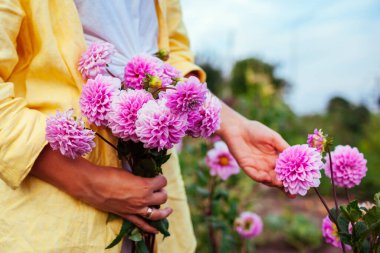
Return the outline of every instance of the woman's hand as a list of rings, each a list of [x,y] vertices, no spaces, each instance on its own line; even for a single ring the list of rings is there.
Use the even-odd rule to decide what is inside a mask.
[[[276,175],[274,170],[277,158],[279,153],[289,146],[285,140],[276,132],[256,121],[249,120],[239,114],[223,103],[222,110],[222,121],[220,130],[216,133],[225,141],[234,157],[246,174],[256,181],[271,186],[282,187],[281,181],[277,180]]]
[[[130,221],[143,230],[150,233],[159,233],[156,229],[151,226],[141,217],[147,214],[149,206],[164,204],[167,200],[167,195],[163,188],[166,186],[166,179],[162,176],[154,178],[145,178],[139,177],[121,169],[109,167],[96,166],[83,158],[71,159],[61,155],[58,151],[54,151],[47,145],[37,159],[30,174],[64,191],[70,195],[100,210],[116,214]],[[150,217],[153,220],[159,220],[168,217],[172,211],[169,207],[165,209],[155,209]]]

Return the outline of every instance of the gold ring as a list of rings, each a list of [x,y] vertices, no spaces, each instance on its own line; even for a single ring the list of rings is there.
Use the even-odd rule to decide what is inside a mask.
[[[148,207],[147,212],[145,215],[145,217],[149,219],[149,217],[150,219],[153,213],[154,209],[150,207]]]

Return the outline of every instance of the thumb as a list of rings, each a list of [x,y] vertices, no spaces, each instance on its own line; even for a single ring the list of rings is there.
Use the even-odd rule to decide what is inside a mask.
[[[273,137],[273,142],[272,142],[274,147],[279,153],[281,152],[290,146],[282,137],[280,134],[276,133],[275,133]]]

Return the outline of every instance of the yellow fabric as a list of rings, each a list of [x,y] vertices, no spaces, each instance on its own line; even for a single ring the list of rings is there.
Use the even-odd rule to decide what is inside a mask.
[[[78,112],[78,101],[83,81],[76,68],[78,59],[85,49],[85,44],[82,28],[73,0],[0,0],[0,191],[0,252],[39,252],[106,252],[113,253],[120,252],[120,245],[107,251],[103,250],[112,240],[120,228],[120,219],[106,224],[107,214],[99,211],[74,199],[52,186],[27,175],[39,153],[46,144],[44,135],[46,115],[73,107]],[[172,237],[163,240],[157,239],[157,252],[195,252],[195,240],[193,232],[182,179],[180,173],[177,156],[174,154],[163,170],[169,181],[167,188],[169,199],[167,205],[175,209],[170,219]],[[159,47],[171,50],[171,63],[185,74],[196,71],[203,81],[206,75],[200,68],[193,64],[193,56],[189,50],[189,44],[181,18],[181,9],[177,0],[157,0],[156,5],[159,27]],[[97,147],[87,158],[96,164],[114,166],[119,165],[115,152],[96,138]],[[102,134],[111,139],[110,134],[102,130]]]

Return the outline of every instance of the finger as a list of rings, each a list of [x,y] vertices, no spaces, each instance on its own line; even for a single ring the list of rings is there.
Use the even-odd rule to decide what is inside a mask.
[[[165,177],[161,175],[155,177],[154,178],[148,179],[151,186],[151,189],[154,191],[160,190],[167,185],[167,181]]]
[[[245,169],[246,174],[254,180],[260,183],[269,183],[271,182],[271,178],[270,178],[269,174],[263,171],[255,169],[256,168],[249,168]]]
[[[165,190],[163,189],[159,190],[161,191],[155,192],[154,192],[151,198],[147,202],[148,206],[161,205],[167,202],[168,196]]]
[[[280,134],[276,133],[275,133],[273,137],[273,144],[275,148],[278,152],[282,152],[284,150],[289,147],[289,144],[284,140]]]
[[[136,215],[122,215],[122,217],[128,220],[134,224],[142,230],[149,233],[157,234],[159,231],[155,228],[147,223],[144,219]]]
[[[171,208],[165,208],[163,209],[153,209],[153,211],[149,218],[144,216],[144,218],[151,220],[161,220],[168,217],[173,211]],[[145,212],[146,214],[146,211]]]
[[[268,173],[271,175],[273,185],[277,187],[278,187],[282,188],[283,186],[283,185],[282,181],[277,179],[277,175],[274,169]]]

